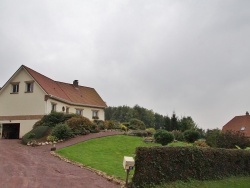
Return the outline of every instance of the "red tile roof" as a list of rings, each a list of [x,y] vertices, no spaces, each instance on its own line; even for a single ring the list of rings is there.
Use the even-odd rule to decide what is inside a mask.
[[[247,113],[246,115],[240,116],[236,116],[226,124],[223,126],[222,131],[231,130],[236,131],[240,131],[244,133],[247,137],[250,137],[250,115]]]
[[[34,79],[41,87],[51,98],[55,98],[66,102],[71,104],[78,105],[97,107],[98,107],[104,108],[108,106],[106,104],[99,95],[94,88],[93,88],[82,86],[75,87],[73,84],[66,83],[55,81],[37,72],[26,66],[22,65],[22,66]]]

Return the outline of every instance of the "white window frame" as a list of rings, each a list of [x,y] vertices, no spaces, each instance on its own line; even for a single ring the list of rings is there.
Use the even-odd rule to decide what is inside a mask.
[[[57,104],[55,103],[51,103],[51,112],[54,112],[52,111],[56,112],[56,108]]]
[[[83,109],[76,109],[76,114],[81,115],[82,115],[83,111]]]
[[[99,115],[97,114],[99,114],[99,110],[92,110],[92,119],[99,119]]]
[[[11,89],[12,89],[11,93],[17,93],[15,94],[19,93],[19,82],[13,82],[15,83],[11,83],[12,87]]]
[[[69,114],[69,107],[66,106],[66,108],[65,113],[68,114]]]
[[[32,93],[34,89],[34,82],[32,81],[33,82],[28,81],[30,82],[24,82],[26,83],[25,88],[26,86],[25,91],[27,93]]]

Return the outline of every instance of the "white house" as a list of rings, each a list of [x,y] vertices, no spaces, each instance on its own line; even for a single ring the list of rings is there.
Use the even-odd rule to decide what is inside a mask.
[[[75,113],[80,114],[92,120],[97,117],[100,120],[104,120],[104,110],[107,106],[106,104],[95,90],[94,88],[87,87],[78,85],[78,80],[74,80],[72,84],[55,81],[31,69],[26,66],[22,65],[5,84],[0,91],[0,138],[4,137],[11,138],[21,138],[23,135],[31,130],[33,125],[45,115],[53,111],[68,113]]]

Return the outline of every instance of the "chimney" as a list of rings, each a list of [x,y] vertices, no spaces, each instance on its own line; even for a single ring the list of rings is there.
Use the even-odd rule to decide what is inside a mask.
[[[249,115],[249,113],[250,112],[246,111],[246,115]]]
[[[74,80],[73,82],[73,86],[77,88],[78,88],[78,80]]]

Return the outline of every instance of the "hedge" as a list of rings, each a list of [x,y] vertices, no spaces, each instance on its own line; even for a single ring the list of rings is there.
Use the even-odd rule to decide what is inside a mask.
[[[137,187],[141,187],[150,186],[154,185],[178,180],[182,180],[184,181],[189,179],[206,180],[211,180],[220,179],[224,177],[243,175],[250,175],[250,151],[242,150],[236,150],[209,148],[187,147],[139,147],[136,149],[135,168],[135,172],[132,180],[133,184]]]

